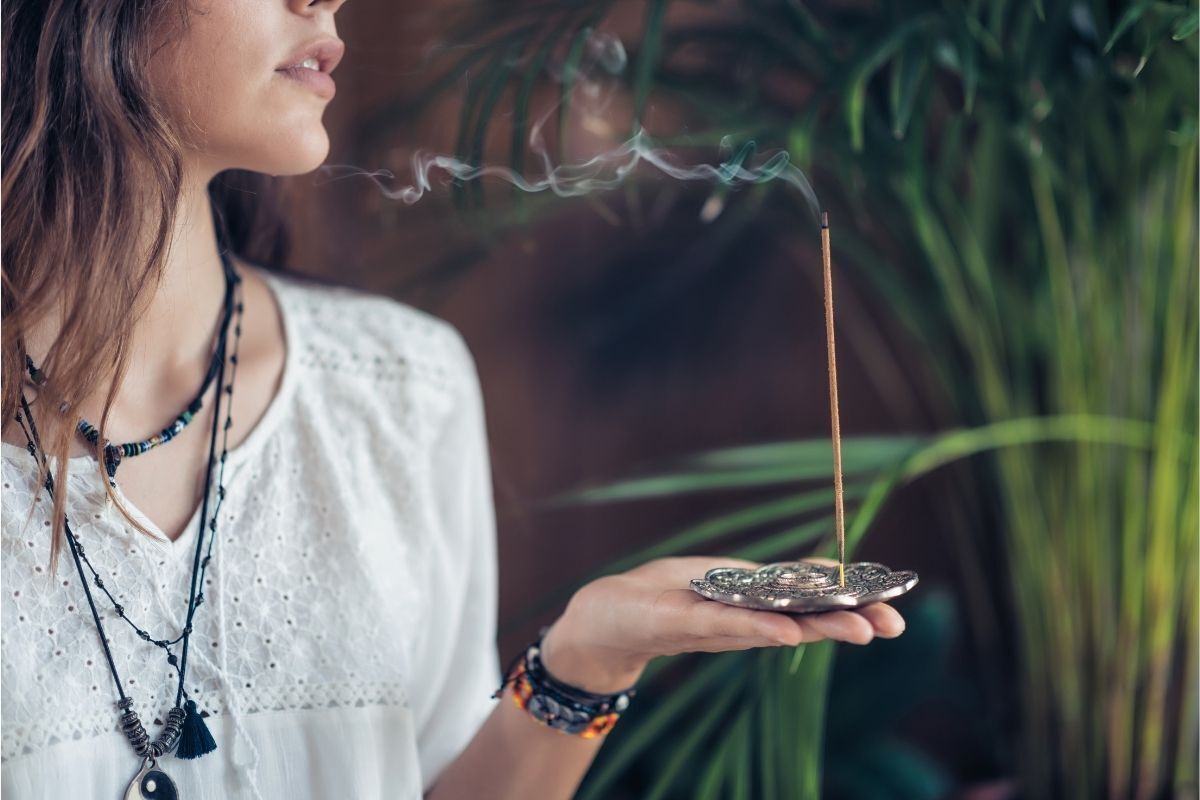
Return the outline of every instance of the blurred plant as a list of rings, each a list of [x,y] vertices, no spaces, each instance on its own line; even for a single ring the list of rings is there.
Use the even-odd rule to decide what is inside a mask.
[[[1198,526],[1197,419],[1197,10],[1195,2],[1057,3],[966,0],[865,3],[746,0],[740,4],[646,0],[642,38],[626,75],[632,130],[651,125],[651,105],[674,109],[689,123],[686,137],[660,137],[665,145],[715,147],[729,135],[784,147],[813,177],[838,224],[839,262],[880,293],[898,321],[921,343],[964,430],[941,439],[860,441],[849,457],[856,541],[896,483],[920,473],[940,447],[964,456],[963,439],[1010,445],[973,462],[974,476],[963,484],[959,548],[969,584],[1004,589],[1015,635],[1020,736],[1008,760],[1030,798],[1157,797],[1196,783]],[[525,169],[534,93],[551,59],[559,79],[558,150],[564,153],[578,69],[594,30],[616,6],[611,0],[548,0],[486,14],[466,35],[476,42],[430,89],[429,98],[446,92],[468,67],[476,74],[462,105],[459,154],[477,163],[504,108],[513,169]],[[729,764],[713,785],[745,787],[746,747],[757,753],[769,736],[755,737],[753,707],[729,669],[751,675],[748,656],[705,661],[655,713],[614,741],[583,796],[603,797],[604,786],[698,697],[708,696],[707,716],[692,722],[662,769],[671,778],[702,745],[710,764]],[[768,751],[757,764],[764,796],[820,796],[822,705],[831,652],[809,647],[795,674],[762,688],[793,724],[767,719],[792,761],[782,770]],[[817,478],[819,442],[728,451],[707,456],[678,475],[619,487],[593,499]],[[681,534],[649,551],[657,556],[828,508],[829,494],[822,488],[751,507]],[[722,209],[690,250],[717,259],[749,216],[805,212],[796,194],[757,186],[753,192],[711,194]],[[760,538],[737,554],[757,558],[787,554],[829,532],[827,517]],[[972,625],[989,649],[1001,649],[988,595],[972,598]],[[552,198],[488,216],[490,233],[560,204]],[[478,184],[456,188],[460,208],[482,207],[485,191]],[[384,109],[373,130],[384,130],[411,105]],[[780,675],[774,655],[754,661],[762,675]],[[993,549],[1004,555],[1002,569],[988,559]]]
[[[792,653],[728,654],[703,665],[670,691],[668,700],[612,738],[580,794],[582,800],[608,797],[614,781],[644,761],[656,765],[646,797],[688,796],[686,766],[702,746],[713,786],[742,784],[739,748],[778,756],[758,759],[752,780],[763,792],[730,796],[808,798],[829,797],[822,789],[827,695],[833,651],[831,644],[801,646]],[[681,464],[677,470],[585,491],[566,499],[577,502],[625,502],[732,489],[779,487],[804,482],[805,490],[756,504],[700,524],[605,568],[617,572],[649,559],[704,548],[706,552],[725,551],[732,557],[764,560],[793,555],[802,548],[830,539],[832,495],[827,487],[832,462],[828,439],[741,447],[707,453]],[[1146,452],[1154,447],[1154,426],[1142,421],[1086,416],[1045,416],[1010,420],[929,437],[847,438],[843,447],[846,501],[853,510],[847,532],[847,552],[851,554],[890,495],[903,485],[955,461],[1002,449],[1018,449],[1042,442],[1090,443]],[[918,759],[909,764],[914,775],[925,775],[929,783],[913,797],[936,796],[931,787],[940,786],[939,774]],[[740,546],[721,544],[746,533],[781,524],[785,527]],[[677,678],[656,661],[644,679],[649,683]],[[688,731],[683,739],[670,739],[670,756],[664,757],[660,737],[674,728]],[[728,713],[752,715],[762,724],[728,725]],[[900,694],[894,705],[902,705],[913,687],[889,687]],[[704,716],[693,718],[695,705],[702,705]],[[711,766],[716,753],[723,754],[718,766]],[[936,650],[926,655],[936,664]]]

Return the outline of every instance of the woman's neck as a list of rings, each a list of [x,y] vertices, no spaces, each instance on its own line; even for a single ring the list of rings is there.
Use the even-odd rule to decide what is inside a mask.
[[[113,408],[110,425],[119,437],[124,428],[144,428],[145,413],[158,401],[173,405],[197,389],[211,358],[213,343],[223,304],[225,282],[205,180],[185,181],[159,282],[145,297],[131,333],[127,369]],[[37,363],[42,363],[61,326],[57,314],[42,321],[26,334],[27,350]],[[108,382],[103,382],[96,397],[74,399],[77,410],[85,418],[98,423]]]
[[[151,294],[145,298],[143,311],[135,324],[131,340],[129,380],[145,380],[152,384],[163,379],[170,379],[181,370],[189,374],[197,363],[206,364],[211,353],[212,338],[223,301],[225,282],[206,185],[197,181],[186,185],[181,197],[161,279]],[[140,378],[134,375],[135,369],[141,373]]]

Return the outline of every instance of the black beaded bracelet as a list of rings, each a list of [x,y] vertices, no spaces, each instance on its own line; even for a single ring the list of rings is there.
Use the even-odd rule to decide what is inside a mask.
[[[538,641],[527,648],[509,671],[507,677],[492,697],[499,698],[508,684],[512,684],[514,701],[517,706],[545,725],[565,733],[590,739],[605,735],[612,729],[636,692],[633,687],[613,694],[592,693],[555,679],[545,668],[540,657],[542,640],[540,636]]]

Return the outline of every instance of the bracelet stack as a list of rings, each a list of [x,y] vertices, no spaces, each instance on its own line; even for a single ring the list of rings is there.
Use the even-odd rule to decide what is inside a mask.
[[[529,646],[510,671],[507,678],[493,696],[499,699],[505,686],[511,683],[513,687],[513,698],[517,706],[545,725],[562,732],[588,739],[604,736],[612,729],[636,692],[633,687],[614,694],[600,694],[588,692],[555,679],[541,664],[540,641]]]

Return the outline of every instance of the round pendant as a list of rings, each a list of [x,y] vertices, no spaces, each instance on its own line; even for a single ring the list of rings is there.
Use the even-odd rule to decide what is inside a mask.
[[[128,786],[123,800],[178,800],[179,795],[173,782],[168,775],[157,768],[157,763],[153,758],[147,757],[141,767]]]
[[[815,613],[843,609],[851,609],[890,599],[906,593],[918,583],[918,575],[912,571],[893,571],[878,563],[858,562],[845,565],[845,586],[839,586],[837,566],[801,561],[768,564],[754,570],[738,568],[716,568],[708,571],[703,579],[693,579],[690,587],[705,598],[740,607],[791,613]]]

